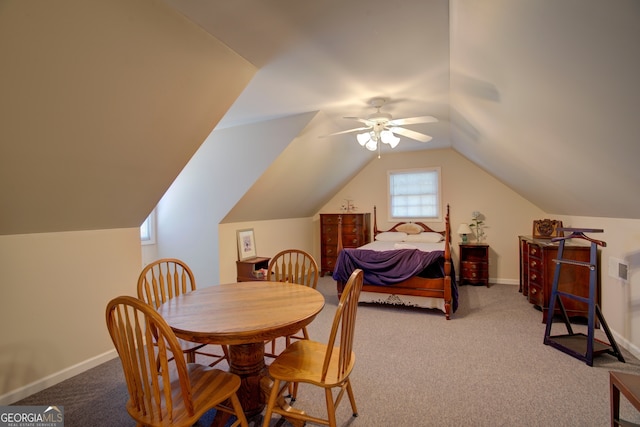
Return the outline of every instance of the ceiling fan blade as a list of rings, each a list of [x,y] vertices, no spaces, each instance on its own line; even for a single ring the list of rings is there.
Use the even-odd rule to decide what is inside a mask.
[[[370,120],[362,118],[356,117],[342,117],[345,119],[351,120],[355,120],[367,125],[368,126],[372,126],[373,124],[374,123]]]
[[[389,124],[393,126],[399,126],[412,124],[425,123],[429,123],[438,122],[438,119],[432,116],[422,116],[418,117],[400,119],[391,120]]]
[[[326,135],[320,137],[323,138],[336,135],[352,133],[363,131],[371,129],[370,125],[366,127],[363,127],[351,129],[334,133],[333,133]]]
[[[388,129],[395,134],[401,135],[421,142],[427,142],[433,139],[432,137],[424,134],[407,129],[399,127],[392,127]]]

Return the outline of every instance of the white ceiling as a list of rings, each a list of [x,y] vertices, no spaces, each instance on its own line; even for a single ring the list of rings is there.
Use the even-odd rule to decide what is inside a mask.
[[[314,116],[245,195],[276,186],[280,194],[306,202],[286,215],[310,216],[375,155],[355,145],[353,134],[321,139],[317,137],[355,126],[343,116],[366,116],[374,111],[366,104],[373,96],[390,98],[386,111],[398,118],[433,114],[440,122],[410,127],[435,137],[425,144],[403,138],[396,151],[451,147],[550,214],[640,219],[640,169],[636,166],[640,153],[640,83],[640,3],[636,0],[351,0],[347,1],[251,0],[218,1],[180,0],[86,2],[82,0],[38,2],[2,1],[0,8],[0,142],[0,235],[25,233],[134,227],[141,223],[199,147],[216,132],[276,118],[286,120]],[[225,221],[285,218],[282,212],[257,211],[254,200],[240,194]],[[300,152],[323,143],[312,161],[300,162]],[[292,173],[304,173],[304,179],[291,180]],[[252,144],[268,144],[267,135]],[[289,206],[273,199],[274,206]]]
[[[334,132],[355,127],[343,116],[365,116],[373,111],[366,103],[377,95],[391,99],[386,111],[397,117],[436,115],[440,123],[410,126],[415,130],[433,135],[433,141],[424,144],[403,138],[398,148],[413,150],[450,146],[549,213],[588,216],[640,218],[640,198],[635,197],[640,179],[640,170],[635,164],[640,155],[640,122],[636,117],[640,104],[640,43],[640,3],[634,0],[518,0],[432,0],[394,1],[366,0],[307,2],[291,0],[247,0],[228,2],[204,2],[197,0],[164,0],[260,69],[217,126],[221,128],[320,110]],[[353,136],[341,137],[350,144]]]
[[[322,111],[328,120],[334,120],[335,131],[359,127],[360,123],[343,119],[346,115],[364,117],[376,111],[368,103],[371,98],[381,96],[390,100],[383,110],[397,118],[430,115],[436,116],[441,123],[406,126],[435,136],[430,147],[449,146],[448,129],[449,103],[449,1],[340,1],[336,0],[316,2],[250,0],[229,2],[215,2],[164,0],[259,68],[258,73],[217,126],[221,128],[313,111]],[[423,148],[418,141],[404,140],[399,145],[412,149]]]

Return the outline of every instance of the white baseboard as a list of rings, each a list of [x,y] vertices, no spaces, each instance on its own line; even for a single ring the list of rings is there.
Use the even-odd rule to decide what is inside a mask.
[[[84,361],[43,378],[5,394],[0,396],[0,406],[9,405],[72,377],[88,370],[112,359],[119,356],[114,349]]]
[[[489,277],[489,283],[492,284],[498,284],[515,285],[519,285],[520,284],[519,279],[513,279],[497,278],[493,278]],[[460,283],[460,279],[458,275],[457,279],[457,283]]]
[[[611,332],[618,346],[622,347],[631,353],[635,357],[640,359],[640,348],[634,345],[615,331],[611,329]]]
[[[512,285],[518,285],[518,287],[520,283],[519,279],[507,279],[501,278],[503,279],[497,278],[489,278],[489,283],[501,284]]]

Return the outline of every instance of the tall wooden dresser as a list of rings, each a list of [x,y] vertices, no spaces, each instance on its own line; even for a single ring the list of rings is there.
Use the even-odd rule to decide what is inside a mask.
[[[519,236],[520,258],[520,290],[530,303],[541,309],[543,313],[542,321],[546,323],[556,264],[553,260],[557,258],[558,244],[553,242],[549,239],[535,239],[530,236]],[[559,290],[583,297],[589,298],[589,270],[575,265],[562,265],[558,285]],[[573,244],[566,241],[563,258],[586,262],[590,261],[590,246]],[[588,303],[566,298],[561,299],[569,317],[588,317]],[[600,286],[598,282],[596,299],[595,303],[599,305],[600,295]],[[555,313],[561,313],[557,309]]]
[[[342,239],[343,247],[348,248],[353,248],[361,246],[370,242],[371,238],[370,213],[345,213],[341,214],[320,214],[321,236],[321,274],[323,277],[325,273],[332,273],[334,268],[337,257],[338,229],[339,218],[342,217]]]

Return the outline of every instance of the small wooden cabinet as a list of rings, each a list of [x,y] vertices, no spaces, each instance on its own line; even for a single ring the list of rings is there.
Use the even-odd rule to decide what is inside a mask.
[[[555,271],[558,248],[558,243],[551,242],[551,239],[535,239],[530,236],[519,236],[520,260],[520,290],[530,303],[542,310],[543,314],[542,321],[546,324]],[[589,269],[576,265],[564,264],[561,269],[558,285],[558,290],[589,299]],[[565,242],[563,258],[584,262],[590,262],[590,246]],[[588,317],[588,304],[574,299],[561,297],[568,317]],[[595,303],[599,305],[600,293],[600,287],[598,282]],[[560,313],[560,309],[556,309],[556,314]]]
[[[342,214],[320,214],[321,236],[321,274],[323,277],[325,273],[332,273],[337,259],[338,227],[338,220],[342,217],[342,242],[344,248],[355,248],[371,242],[370,213],[344,213]]]
[[[460,285],[469,284],[477,284],[489,286],[489,245],[484,243],[461,243],[459,246],[460,268]]]
[[[240,282],[251,281],[266,280],[266,277],[259,274],[259,271],[263,269],[267,270],[270,258],[266,257],[257,257],[255,258],[249,259],[242,261],[236,261],[237,265],[237,281]]]

